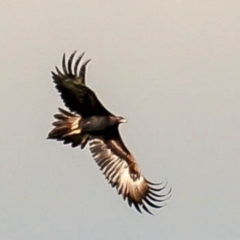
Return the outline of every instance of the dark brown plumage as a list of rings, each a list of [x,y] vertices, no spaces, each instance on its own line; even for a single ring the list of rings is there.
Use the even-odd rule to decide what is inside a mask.
[[[70,144],[74,147],[79,146],[83,149],[88,143],[93,157],[112,187],[116,188],[119,194],[123,196],[124,200],[127,200],[130,206],[134,206],[140,213],[142,209],[151,214],[149,207],[160,208],[164,206],[162,203],[168,199],[171,195],[171,189],[166,192],[166,184],[154,184],[150,182],[143,176],[135,159],[123,142],[120,136],[118,128],[120,123],[127,122],[124,118],[116,116],[106,109],[101,103],[94,92],[86,86],[85,77],[86,65],[91,60],[87,60],[79,69],[79,64],[84,54],[79,56],[73,66],[73,61],[76,51],[70,57],[67,63],[63,54],[62,66],[63,72],[56,67],[56,72],[52,72],[54,82],[65,104],[71,112],[59,108],[59,113],[54,115],[57,121],[53,123],[54,128],[48,135],[48,139],[54,139],[61,141],[65,144]],[[158,193],[165,191],[162,195]]]

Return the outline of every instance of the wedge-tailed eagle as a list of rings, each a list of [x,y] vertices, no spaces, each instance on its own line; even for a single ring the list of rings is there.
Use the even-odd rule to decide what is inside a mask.
[[[171,195],[171,189],[166,191],[167,184],[156,184],[149,181],[143,176],[137,163],[134,157],[126,147],[121,138],[119,131],[119,124],[127,121],[122,117],[116,116],[106,109],[98,99],[96,95],[91,89],[86,86],[85,77],[86,66],[90,60],[85,61],[79,68],[79,64],[84,54],[80,55],[75,62],[73,61],[76,51],[75,51],[66,63],[65,54],[63,55],[62,64],[62,72],[56,66],[56,71],[51,74],[56,87],[60,94],[62,99],[71,112],[59,108],[59,113],[53,115],[57,121],[53,122],[54,127],[48,135],[48,139],[54,139],[61,141],[65,144],[70,144],[74,147],[80,146],[82,150],[88,143],[93,157],[112,187],[116,188],[117,192],[122,195],[124,200],[127,200],[130,206],[134,206],[139,212],[145,211],[152,214],[148,207],[159,208],[164,207],[164,203]]]

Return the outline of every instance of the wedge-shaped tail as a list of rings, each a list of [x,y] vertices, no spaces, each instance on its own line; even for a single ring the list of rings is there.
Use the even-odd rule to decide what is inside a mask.
[[[82,130],[80,126],[81,119],[82,119],[80,115],[76,115],[69,112],[60,108],[59,109],[59,113],[54,115],[54,117],[58,120],[54,122],[53,121],[52,125],[55,126],[52,130],[48,135],[48,139],[55,139],[59,141],[63,141],[65,145],[66,144],[72,143],[72,147],[76,147],[80,145],[82,149],[84,148],[88,141],[89,137],[89,135],[84,133],[81,133]]]

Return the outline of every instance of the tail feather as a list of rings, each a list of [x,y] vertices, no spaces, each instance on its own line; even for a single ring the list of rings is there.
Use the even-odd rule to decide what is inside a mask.
[[[81,133],[82,128],[81,130],[80,123],[82,118],[80,115],[76,115],[59,108],[60,115],[59,113],[54,115],[54,117],[58,120],[54,122],[53,121],[52,125],[55,126],[50,132],[48,135],[48,139],[55,139],[59,141],[63,141],[65,145],[71,143],[72,147],[81,146],[81,148],[84,148],[87,143],[89,138],[89,134]]]
[[[59,113],[62,113],[63,116],[71,117],[75,117],[78,115],[75,115],[72,113],[65,110],[61,108],[59,108],[57,109],[61,112]],[[80,115],[79,116],[80,118]]]
[[[59,120],[65,120],[66,118],[64,115],[60,114],[55,114],[54,117]]]

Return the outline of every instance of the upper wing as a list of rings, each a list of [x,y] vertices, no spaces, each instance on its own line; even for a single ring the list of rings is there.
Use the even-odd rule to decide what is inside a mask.
[[[157,202],[163,202],[168,199],[171,195],[171,188],[168,193],[162,194],[157,194],[166,188],[166,184],[159,188],[155,186],[160,184],[155,184],[148,181],[146,179],[141,173],[137,163],[122,141],[117,127],[116,127],[102,136],[96,136],[91,138],[89,143],[90,145],[90,149],[95,160],[100,167],[110,184],[117,189],[118,193],[122,195],[124,200],[127,199],[130,206],[133,204],[138,211],[141,212],[141,208],[147,212],[152,214],[148,208],[148,206],[155,208],[160,208],[165,205],[156,205]]]
[[[73,68],[73,59],[76,52],[74,52],[69,58],[68,62],[66,64],[65,55],[64,53],[62,61],[62,65],[63,73],[56,67],[56,72],[52,72],[52,76],[57,89],[61,94],[61,96],[65,104],[71,111],[76,112],[84,117],[89,117],[95,115],[102,115],[111,114],[101,103],[98,99],[95,93],[89,88],[85,84],[85,72],[87,63],[91,60],[88,60],[81,66],[79,72],[78,70],[80,61],[83,56],[83,54],[78,57]]]

